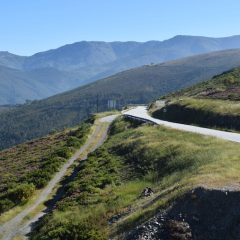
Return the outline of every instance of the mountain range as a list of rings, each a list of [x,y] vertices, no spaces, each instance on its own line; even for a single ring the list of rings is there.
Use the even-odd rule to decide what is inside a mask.
[[[97,111],[105,111],[109,109],[108,103],[112,100],[116,102],[116,106],[120,109],[127,104],[132,103],[147,103],[161,96],[208,79],[217,74],[219,74],[232,68],[240,66],[240,49],[238,50],[229,50],[204,54],[164,63],[144,66],[125,71],[64,93],[53,96],[43,100],[34,101],[30,103],[18,106],[9,110],[5,110],[0,113],[0,149],[4,148],[38,137],[43,136],[55,129],[61,129],[68,126],[73,126]]]
[[[240,48],[240,36],[236,36],[221,38],[215,38],[192,36],[176,36],[168,40],[162,41],[134,42],[91,42],[83,41],[63,46],[59,48],[43,52],[37,53],[31,56],[20,56],[12,54],[8,52],[0,52],[0,105],[24,103],[27,100],[31,100],[40,99],[75,88],[94,81],[128,69],[146,65],[159,63],[199,54],[228,49]]]

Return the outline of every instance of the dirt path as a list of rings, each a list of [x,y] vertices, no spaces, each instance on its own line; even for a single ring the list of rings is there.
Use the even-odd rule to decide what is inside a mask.
[[[31,225],[44,215],[46,214],[45,209],[44,209],[31,219],[27,222],[23,223],[24,218],[27,216],[48,199],[53,190],[61,180],[66,173],[68,168],[81,156],[81,159],[85,159],[87,156],[87,154],[93,151],[98,147],[103,144],[104,140],[106,139],[108,127],[111,122],[115,119],[117,115],[113,115],[111,116],[105,117],[98,120],[95,124],[95,128],[85,144],[69,159],[67,163],[65,163],[61,169],[53,178],[49,183],[43,190],[39,195],[38,199],[30,206],[25,209],[20,213],[10,220],[1,226],[0,227],[0,233],[1,239],[6,240],[10,240],[17,236],[21,236],[23,239],[25,235],[31,231]],[[84,154],[84,156],[80,155]]]

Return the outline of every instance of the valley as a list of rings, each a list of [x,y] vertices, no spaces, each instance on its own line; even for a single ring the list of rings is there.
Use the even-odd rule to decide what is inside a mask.
[[[130,240],[148,239],[153,240],[202,239],[215,240],[236,239],[240,237],[237,223],[240,218],[238,207],[239,194],[240,152],[239,116],[240,112],[239,97],[239,84],[240,74],[239,67],[235,67],[238,57],[238,49],[195,56],[176,61],[129,70],[59,95],[13,107],[7,105],[1,108],[0,117],[0,143],[3,149],[0,154],[0,238],[6,240],[16,239],[43,240],[70,240],[74,239],[85,240],[125,239]],[[112,108],[123,109],[121,113],[110,107],[110,101],[116,105]],[[221,213],[228,219],[226,223],[221,217]],[[222,69],[227,69],[224,73],[217,74]],[[139,106],[138,102],[148,104]],[[228,69],[233,63],[234,69]],[[211,213],[207,210],[211,205]]]
[[[120,109],[128,104],[147,104],[160,96],[163,96],[167,94],[203,81],[232,68],[239,66],[240,58],[240,50],[237,49],[204,54],[165,63],[141,67],[121,72],[117,74],[81,87],[38,101],[34,101],[27,104],[21,105],[0,114],[0,149],[4,149],[31,139],[43,136],[54,130],[60,130],[66,127],[71,127],[88,118],[92,113],[110,110],[108,102],[112,100],[116,102],[116,108]]]

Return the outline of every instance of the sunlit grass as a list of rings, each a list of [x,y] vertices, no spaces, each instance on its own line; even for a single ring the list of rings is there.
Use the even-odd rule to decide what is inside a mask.
[[[240,151],[239,144],[191,133],[151,125],[140,126],[117,118],[113,125],[108,141],[84,163],[77,178],[72,184],[72,193],[66,196],[60,203],[60,208],[55,211],[38,230],[34,239],[47,234],[68,234],[73,222],[80,225],[86,222],[97,229],[103,236],[116,235],[148,219],[160,208],[166,208],[175,199],[189,190],[199,186],[214,188],[236,185],[239,181],[240,167]],[[155,193],[149,198],[140,198],[141,193],[145,187],[151,187]],[[120,216],[117,221],[109,224],[113,216]],[[108,184],[101,184],[107,180]]]
[[[239,116],[240,114],[240,102],[236,101],[222,100],[211,99],[195,98],[183,97],[183,98],[176,100],[173,99],[170,104],[178,104],[187,108],[191,108],[193,109],[207,111],[216,113],[224,115],[229,114],[227,115]]]

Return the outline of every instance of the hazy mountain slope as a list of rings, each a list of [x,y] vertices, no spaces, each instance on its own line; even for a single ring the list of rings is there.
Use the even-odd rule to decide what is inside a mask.
[[[128,69],[144,65],[145,64],[158,63],[209,52],[235,48],[240,48],[240,36],[229,37],[225,38],[212,38],[193,36],[177,36],[171,39],[163,41],[135,42],[87,42],[85,41],[72,44],[66,45],[57,49],[36,54],[26,59],[24,66],[25,69],[30,69],[42,67],[53,67],[61,70],[78,72],[79,78],[87,81],[91,81]]]
[[[33,69],[45,67],[53,67],[66,70],[71,70],[83,67],[95,65],[95,66],[100,65],[114,61],[117,57],[114,52],[112,48],[110,43],[100,42],[79,42],[72,44],[66,45],[57,49],[46,51],[47,52],[38,53],[30,57],[25,61],[24,68],[27,69]]]
[[[52,68],[36,69],[29,71],[24,71],[16,69],[0,66],[0,105],[18,103],[24,103],[28,99],[40,99],[44,97],[47,97],[55,93],[56,94],[60,92],[66,91],[66,89],[70,89],[79,85],[79,82],[76,78],[74,74],[64,72],[57,69]]]
[[[15,55],[16,54],[12,54],[6,51],[0,51],[0,65],[5,66],[10,68],[21,69],[22,69],[22,67],[24,63],[24,62],[27,57]]]
[[[41,82],[34,81],[33,82],[31,77],[27,74],[26,73],[16,69],[8,68],[1,66],[0,67],[0,103],[2,104],[6,104],[14,102],[23,102],[22,99],[27,99],[27,97],[30,99],[39,99],[42,95],[46,97],[50,92],[50,90],[44,86]]]
[[[228,70],[236,66],[240,65],[240,50],[231,50],[229,51],[217,52],[188,58],[176,61],[150,66],[146,66],[126,71],[65,93],[57,95],[47,99],[33,102],[32,104],[22,106],[1,114],[0,121],[0,148],[4,148],[24,141],[30,139],[47,134],[51,130],[73,125],[89,116],[89,114],[97,111],[97,103],[99,111],[103,111],[108,109],[108,100],[116,100],[118,108],[130,103],[147,103],[160,96],[180,89],[209,78],[224,71]]]
[[[7,78],[0,78],[0,84],[8,87],[2,89],[1,95],[4,100],[0,100],[0,105],[5,103],[9,104],[22,103],[27,99],[37,99],[63,92],[93,81],[102,78],[106,77],[121,71],[147,64],[164,62],[181,58],[198,54],[227,49],[240,48],[240,36],[236,36],[224,38],[213,38],[193,36],[177,36],[168,40],[162,41],[136,42],[90,42],[84,41],[66,45],[56,49],[38,53],[28,57],[19,56],[6,52],[0,52],[0,65],[10,68],[17,69],[28,75],[29,71],[38,70],[34,75],[30,75],[29,85],[25,86],[25,80],[17,77],[13,74]],[[44,88],[49,89],[48,91],[42,91],[40,87],[38,92],[34,85],[39,84],[39,80],[45,85]],[[19,97],[13,97],[11,85],[12,82],[17,82],[14,92]],[[50,69],[55,69],[56,73],[52,70],[50,79],[48,76]],[[58,86],[61,81],[61,87]],[[61,70],[61,74],[57,73]],[[46,78],[42,78],[43,74]]]
[[[240,48],[240,36],[229,37],[225,38],[212,38],[193,36],[177,36],[171,39],[163,41],[152,41],[140,43],[141,42],[89,42],[85,41],[67,45],[60,48],[39,53],[27,58],[24,64],[24,69],[32,69],[46,67],[52,67],[64,70],[69,70],[78,69],[84,67],[103,65],[113,63],[113,66],[109,65],[109,69],[116,68],[119,63],[124,61],[127,66],[131,62],[133,67],[140,66],[143,64],[148,64],[155,61],[160,62],[181,58],[192,55],[221,50],[235,48]]]

